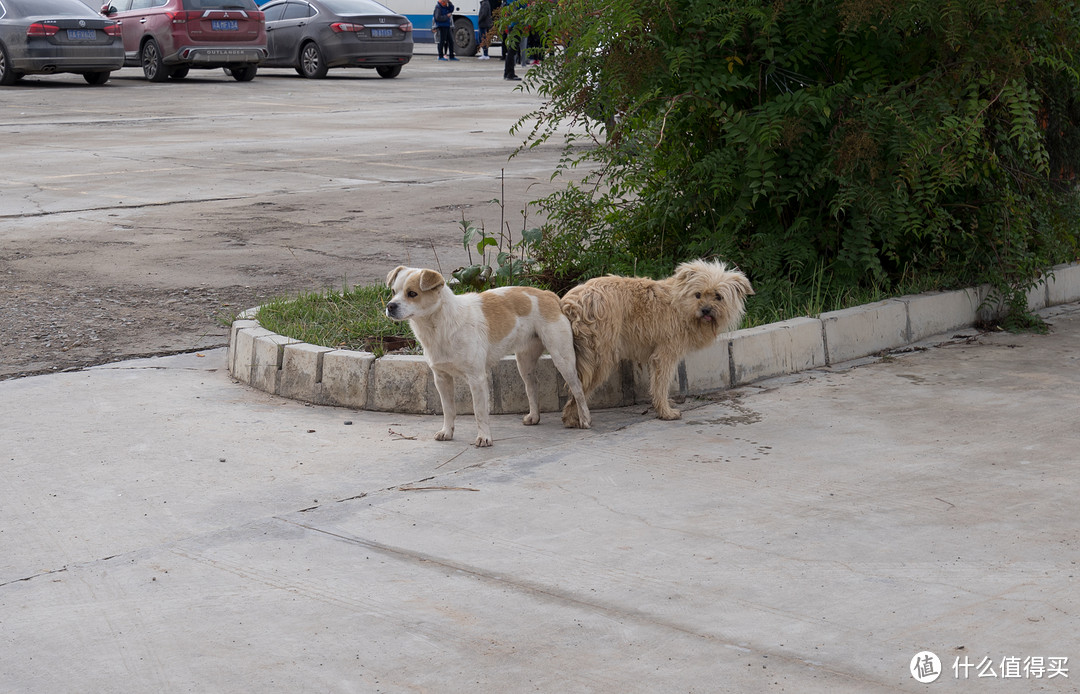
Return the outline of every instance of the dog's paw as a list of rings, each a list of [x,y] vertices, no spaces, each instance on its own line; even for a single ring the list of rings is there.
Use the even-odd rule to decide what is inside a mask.
[[[681,411],[671,408],[665,409],[667,410],[659,411],[657,415],[659,419],[669,421],[673,420],[677,420],[681,418]]]
[[[591,416],[590,416],[580,418],[577,428],[584,429],[591,429]]]
[[[561,418],[565,428],[586,428],[588,427],[582,427],[579,410],[575,407],[568,406],[563,410]]]
[[[523,416],[522,423],[527,426],[539,424],[540,420],[540,414],[535,414],[530,413]]]
[[[453,439],[453,430],[448,430],[442,429],[435,434],[435,440],[440,441],[449,441]]]
[[[482,435],[478,435],[474,443],[475,446],[479,448],[482,447],[488,447],[492,446],[492,440],[490,437],[486,437]]]

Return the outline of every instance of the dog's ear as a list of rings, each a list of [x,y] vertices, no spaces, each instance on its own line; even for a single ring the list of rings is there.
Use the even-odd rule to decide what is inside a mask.
[[[421,291],[429,291],[440,287],[445,284],[445,280],[441,274],[433,270],[425,269],[420,273],[420,287]]]
[[[388,287],[392,287],[393,283],[400,272],[406,269],[405,266],[398,266],[389,273],[386,280],[386,284]]]
[[[684,284],[688,282],[698,274],[698,270],[694,264],[690,262],[683,262],[677,266],[672,278],[678,282]]]
[[[744,296],[754,295],[755,293],[748,278],[741,272],[736,271],[733,272],[734,278],[733,280],[735,284]]]

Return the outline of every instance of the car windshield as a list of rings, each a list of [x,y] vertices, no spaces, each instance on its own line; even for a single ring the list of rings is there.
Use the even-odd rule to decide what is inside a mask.
[[[21,15],[65,15],[76,14],[80,15],[95,14],[82,0],[6,0],[5,4]]]
[[[371,14],[394,14],[394,12],[372,0],[324,0],[322,4],[331,12],[340,15]]]
[[[254,0],[183,0],[183,9],[188,11],[209,10],[257,10],[259,9]]]

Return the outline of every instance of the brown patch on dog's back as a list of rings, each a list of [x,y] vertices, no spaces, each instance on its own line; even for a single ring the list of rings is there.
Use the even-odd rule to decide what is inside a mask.
[[[560,303],[556,295],[550,292],[529,287],[513,287],[499,292],[489,291],[480,294],[481,307],[488,324],[489,342],[496,343],[505,338],[513,329],[518,318],[529,315],[533,309],[532,297],[536,298],[541,317],[548,322],[558,319],[561,315]]]
[[[529,295],[537,298],[538,307],[542,318],[547,322],[551,322],[556,320],[562,315],[560,301],[557,295],[552,292],[529,287],[524,287],[520,290]]]

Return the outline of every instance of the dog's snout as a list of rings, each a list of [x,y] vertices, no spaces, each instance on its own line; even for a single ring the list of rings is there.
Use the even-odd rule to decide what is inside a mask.
[[[712,308],[709,306],[705,306],[701,308],[701,314],[704,316],[708,316],[712,314]]]
[[[397,310],[398,306],[395,302],[391,302],[386,305],[385,312],[387,316],[393,318]]]

